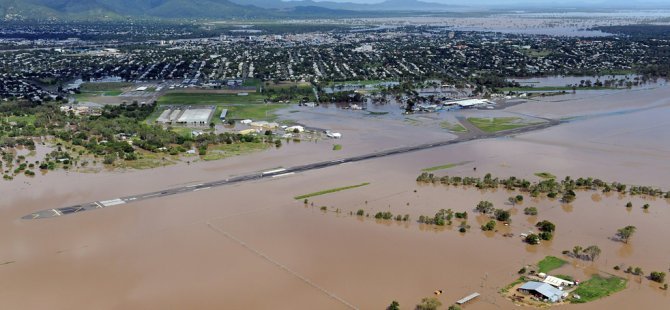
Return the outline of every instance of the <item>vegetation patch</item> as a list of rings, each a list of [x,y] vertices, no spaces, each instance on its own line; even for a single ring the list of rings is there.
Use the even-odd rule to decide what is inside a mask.
[[[447,169],[462,165],[467,163],[469,162],[463,162],[459,163],[452,163],[436,166],[422,169],[423,172],[430,172]]]
[[[526,278],[523,276],[521,276],[513,282],[509,284],[500,290],[500,293],[506,293],[513,287],[526,281]]]
[[[202,156],[201,158],[206,161],[217,160],[226,158],[234,156],[244,155],[264,150],[268,148],[270,144],[259,142],[245,142],[247,143],[224,144],[214,145],[209,147],[207,154]]]
[[[538,266],[538,272],[543,273],[547,273],[551,271],[561,267],[568,262],[566,262],[566,261],[556,257],[552,256],[547,256],[537,264]]]
[[[556,176],[548,172],[537,172],[539,173],[535,173],[535,175],[541,178],[546,179],[556,179]]]
[[[120,93],[122,88],[129,87],[135,84],[132,83],[123,82],[105,82],[101,83],[83,83],[80,87],[81,92],[103,92],[112,91]]]
[[[264,96],[253,92],[243,96],[238,94],[216,93],[200,93],[178,92],[170,92],[158,98],[158,103],[162,105],[208,105],[231,104],[260,104],[264,103]]]
[[[311,193],[294,197],[296,200],[308,198],[327,194],[341,191],[345,190],[352,189],[369,185],[370,183],[366,182],[360,184],[349,186],[330,189],[325,190]]]
[[[596,300],[610,295],[626,288],[627,280],[614,276],[608,278],[602,277],[598,275],[594,275],[592,278],[584,282],[580,283],[577,289],[572,293],[579,296],[579,299],[573,297],[570,302],[577,303],[584,303]]]
[[[334,144],[336,145],[333,145],[333,150],[336,151],[340,150],[342,149],[342,145],[338,144]]]
[[[467,132],[467,129],[459,123],[452,123],[448,121],[444,121],[440,123],[440,127],[444,129],[446,129],[453,132],[457,132],[461,133],[463,132]]]
[[[522,119],[518,117],[511,117],[489,118],[476,118],[472,117],[467,119],[467,120],[480,129],[485,132],[491,133],[500,131],[509,130],[526,126],[531,125],[530,123],[525,123],[521,122]]]
[[[228,109],[228,119],[241,119],[264,120],[275,120],[277,116],[274,111],[290,106],[285,104],[247,104],[243,105],[224,106],[222,107]]]

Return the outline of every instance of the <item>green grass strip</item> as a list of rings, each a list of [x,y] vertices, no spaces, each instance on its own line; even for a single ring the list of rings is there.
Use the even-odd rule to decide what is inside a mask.
[[[456,163],[451,163],[443,165],[436,166],[422,169],[423,172],[430,172],[447,169],[462,165],[469,163],[468,161],[464,162]]]
[[[539,173],[535,173],[535,175],[541,178],[546,179],[555,179],[556,177],[556,176],[548,172],[537,172]]]
[[[547,273],[560,267],[567,263],[566,261],[556,257],[552,256],[548,256],[538,263],[539,272],[542,273]]]
[[[323,195],[327,194],[341,191],[360,187],[365,186],[371,184],[367,182],[359,184],[350,186],[349,186],[330,189],[311,193],[294,197],[296,200],[308,198],[316,196]]]
[[[576,303],[584,303],[596,300],[610,295],[626,288],[627,280],[614,276],[608,278],[602,277],[598,275],[594,275],[592,278],[584,282],[580,283],[577,289],[572,293],[579,295],[580,299],[571,298],[571,302]]]

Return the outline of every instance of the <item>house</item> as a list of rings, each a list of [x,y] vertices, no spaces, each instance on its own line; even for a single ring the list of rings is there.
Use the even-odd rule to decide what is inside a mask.
[[[549,284],[557,288],[568,287],[574,286],[576,282],[569,281],[556,277],[549,275],[547,275],[542,282],[545,283]]]
[[[223,121],[224,121],[227,115],[228,111],[228,109],[222,109],[222,111],[220,115],[220,120]]]
[[[299,132],[304,132],[304,130],[305,130],[303,126],[295,125],[297,126],[292,126],[285,128],[285,131],[288,132],[296,132],[301,133]]]
[[[568,293],[564,292],[561,290],[552,286],[552,285],[545,283],[533,281],[529,281],[522,285],[518,290],[518,291],[530,294],[542,300],[545,300],[553,303],[558,302],[567,297]]]
[[[243,135],[254,134],[258,132],[258,130],[256,129],[244,129],[246,130],[242,130],[238,132]]]
[[[257,127],[265,129],[274,129],[279,127],[279,124],[274,122],[261,121],[258,121],[248,124],[253,127]]]
[[[333,132],[330,131],[326,131],[326,136],[330,138],[338,139],[342,137],[341,133]]]

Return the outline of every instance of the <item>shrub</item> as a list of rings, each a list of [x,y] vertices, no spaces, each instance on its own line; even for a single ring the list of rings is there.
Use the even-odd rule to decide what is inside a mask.
[[[534,245],[539,244],[540,240],[540,238],[538,235],[534,234],[530,234],[525,238],[525,242],[526,242],[529,244]]]
[[[496,222],[492,220],[481,226],[481,229],[484,231],[491,231],[495,229],[496,223]]]
[[[536,207],[529,207],[524,209],[524,214],[529,215],[533,215],[533,216],[538,214],[538,211]]]
[[[665,282],[665,276],[666,276],[665,272],[657,272],[653,271],[655,272],[651,272],[649,277],[650,279],[651,280],[656,282],[661,283]]]

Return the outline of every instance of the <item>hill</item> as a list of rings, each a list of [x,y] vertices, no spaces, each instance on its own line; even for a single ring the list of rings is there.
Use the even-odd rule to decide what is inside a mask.
[[[461,6],[451,5],[447,5],[428,1],[414,0],[388,0],[378,3],[365,4],[346,2],[323,1],[303,0],[288,1],[276,0],[231,0],[232,2],[240,4],[244,3],[256,6],[262,8],[271,8],[276,9],[308,6],[309,7],[318,7],[337,10],[364,11],[446,11]]]
[[[6,19],[76,18],[107,17],[148,17],[171,18],[247,18],[271,16],[274,12],[253,6],[236,4],[226,0],[0,0],[0,13]]]

